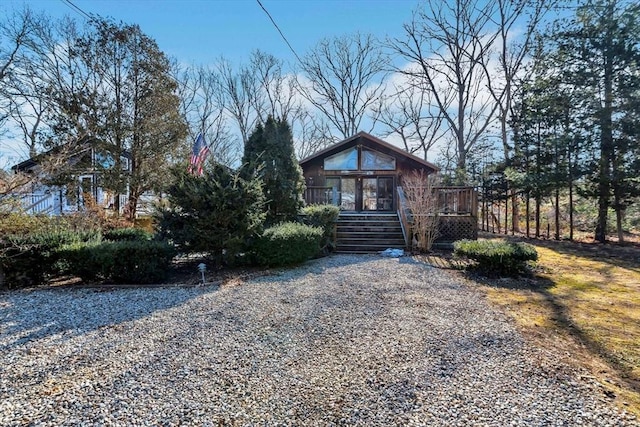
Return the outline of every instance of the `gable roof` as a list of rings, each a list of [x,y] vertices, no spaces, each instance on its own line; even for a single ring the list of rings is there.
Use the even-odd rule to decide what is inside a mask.
[[[437,172],[441,169],[433,164],[409,153],[385,141],[362,131],[344,140],[334,144],[299,161],[299,164],[302,165],[320,157],[325,157],[340,152],[343,147],[347,146],[352,142],[360,138],[364,138],[399,155],[416,162]]]
[[[59,145],[12,166],[10,169],[15,172],[27,172],[38,166],[44,160],[53,155],[61,154],[68,158],[75,157],[89,151],[93,148],[92,143],[95,139],[87,137],[75,142],[71,142]],[[120,156],[130,159],[131,157],[128,151],[124,151]]]

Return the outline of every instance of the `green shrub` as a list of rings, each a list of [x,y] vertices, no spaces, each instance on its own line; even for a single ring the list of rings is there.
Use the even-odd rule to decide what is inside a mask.
[[[334,226],[338,219],[340,211],[338,207],[334,205],[323,204],[325,205],[312,205],[304,207],[301,211],[301,218],[304,224],[312,226],[323,228],[323,236],[320,245],[323,252],[329,252],[334,249],[335,245],[334,236]]]
[[[140,228],[130,227],[125,228],[118,228],[110,230],[105,231],[102,235],[104,240],[115,242],[118,241],[144,241],[151,240],[153,236],[151,233]]]
[[[64,229],[51,231],[39,231],[32,234],[22,235],[6,235],[0,241],[0,268],[4,275],[5,286],[10,289],[43,284],[49,276],[60,273],[64,268],[60,262],[57,251],[62,246],[70,244],[98,240],[100,235],[95,232],[77,232]]]
[[[194,176],[181,169],[172,169],[174,183],[167,189],[168,206],[156,214],[160,238],[172,242],[183,253],[206,252],[216,265],[234,263],[239,255],[246,251],[250,243],[261,231],[265,215],[263,211],[263,196],[260,181],[256,179],[245,180],[237,173],[224,166],[217,164],[206,170],[202,176]]]
[[[454,243],[454,254],[468,258],[476,262],[476,268],[486,273],[502,275],[513,275],[526,271],[530,262],[537,261],[538,256],[535,247],[529,244],[520,242],[509,242],[502,240],[462,240]]]
[[[47,228],[52,224],[53,220],[51,217],[38,215],[30,215],[18,213],[2,213],[0,216],[0,236],[17,235],[22,235],[31,234]]]
[[[280,266],[301,263],[318,254],[320,250],[320,243],[324,231],[320,228],[294,222],[287,222],[266,229],[262,235],[254,244],[253,251],[257,262],[262,265],[273,266]]]
[[[100,280],[116,283],[149,283],[160,282],[165,279],[170,268],[171,261],[175,254],[175,248],[166,242],[152,241],[122,241],[116,242],[91,243],[67,245],[59,250],[59,257],[66,262],[70,273],[78,276],[86,281]]]

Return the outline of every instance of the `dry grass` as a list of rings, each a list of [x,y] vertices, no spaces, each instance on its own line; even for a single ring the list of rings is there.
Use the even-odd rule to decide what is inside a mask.
[[[588,369],[593,380],[601,384],[604,396],[613,399],[621,407],[640,416],[640,248],[632,245],[623,246],[532,240],[539,254],[539,264],[534,278],[480,280],[489,300],[511,315],[525,334],[535,340],[538,345],[555,350],[568,363]]]

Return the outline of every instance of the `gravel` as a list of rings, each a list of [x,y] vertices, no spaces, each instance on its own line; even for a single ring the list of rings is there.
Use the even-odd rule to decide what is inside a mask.
[[[549,354],[528,344],[504,315],[489,306],[480,293],[446,272],[404,257],[392,259],[369,255],[336,255],[307,263],[301,267],[223,287],[41,290],[0,293],[0,425],[203,425],[256,425],[469,426],[560,426],[569,425],[624,426],[639,425],[634,417],[615,408],[596,385]]]

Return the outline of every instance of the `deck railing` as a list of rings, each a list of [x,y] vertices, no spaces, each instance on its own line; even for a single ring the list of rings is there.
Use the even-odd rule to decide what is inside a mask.
[[[316,204],[329,204],[338,205],[339,199],[339,193],[335,187],[327,186],[311,186],[306,188],[305,193],[305,201],[307,205]]]
[[[434,189],[437,193],[438,201],[438,214],[443,215],[470,216],[477,216],[477,195],[476,190],[472,187],[437,187]]]
[[[436,214],[439,218],[439,233],[443,233],[445,238],[449,239],[477,237],[477,194],[475,189],[471,187],[437,187],[434,189],[438,202],[438,208]],[[406,196],[402,187],[397,187],[398,214],[401,224],[406,246],[408,248],[412,248],[412,234],[413,214],[407,202]]]
[[[60,209],[60,205],[59,201],[54,194],[48,193],[16,193],[3,196],[3,201],[11,203],[16,207],[18,207],[27,214],[56,214]]]

